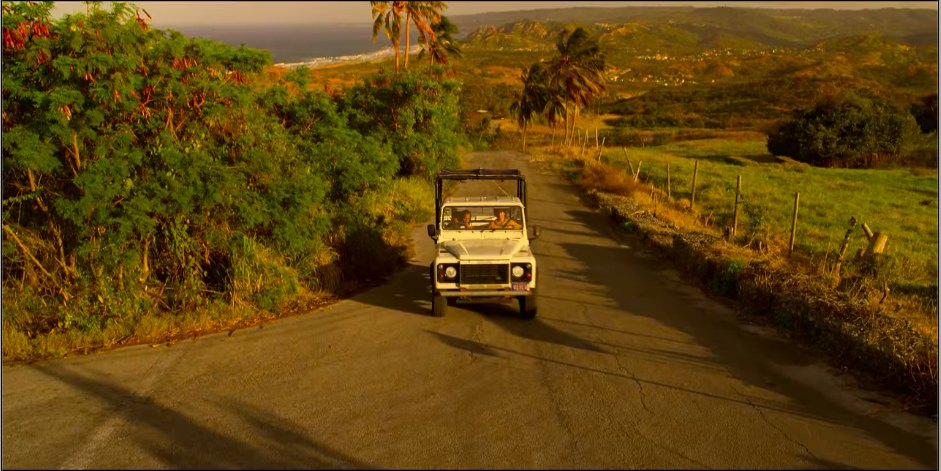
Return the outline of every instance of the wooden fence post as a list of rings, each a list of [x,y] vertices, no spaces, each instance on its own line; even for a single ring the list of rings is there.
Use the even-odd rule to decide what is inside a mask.
[[[601,160],[601,157],[603,152],[604,142],[606,138],[607,137],[603,137],[599,148],[598,149],[598,155],[597,159],[600,163]]]
[[[880,232],[874,233],[866,223],[862,224],[862,228],[866,235],[869,243],[862,256],[870,256],[883,253],[886,244],[888,239],[887,235]]]
[[[733,222],[731,232],[731,236],[734,238],[737,234],[738,215],[739,201],[740,192],[742,180],[742,176],[738,174],[736,187],[735,200],[733,210]]]
[[[793,213],[792,220],[792,225],[789,244],[789,249],[788,254],[790,255],[793,251],[795,240],[797,219],[799,203],[799,192],[795,192],[795,197]]]
[[[587,129],[586,129],[584,134],[584,138],[580,154],[578,155],[583,156],[585,156],[584,155],[589,137],[589,135]]]
[[[691,197],[690,204],[690,210],[692,211],[694,207],[695,201],[695,196],[696,182],[698,170],[698,166],[699,162],[697,158],[694,164],[694,171],[692,179]]]
[[[668,161],[667,166],[667,197],[669,201],[671,198],[671,178],[670,165]]]
[[[633,180],[635,183],[639,181],[639,174],[641,169],[642,161],[640,161],[638,165],[637,170],[633,177]]]
[[[850,236],[857,223],[855,217],[851,217],[849,222],[850,226],[846,232],[833,269],[833,287],[838,286],[841,280],[841,267],[849,242]]]
[[[626,148],[621,147],[623,151],[624,152],[626,161],[630,172],[632,176],[634,173],[633,167],[629,158],[628,155]]]

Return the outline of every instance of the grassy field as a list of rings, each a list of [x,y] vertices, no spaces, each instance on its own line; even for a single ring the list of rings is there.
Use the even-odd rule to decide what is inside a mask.
[[[859,222],[851,234],[847,255],[851,255],[868,244],[860,224],[865,223],[875,232],[882,232],[890,236],[885,252],[890,260],[886,277],[896,287],[936,287],[938,275],[938,177],[934,171],[923,172],[906,169],[874,170],[824,169],[773,157],[767,152],[763,138],[746,135],[738,139],[709,139],[680,142],[656,147],[607,149],[601,158],[615,166],[626,168],[628,158],[635,170],[640,166],[640,179],[665,190],[669,165],[672,198],[689,205],[695,161],[699,161],[696,179],[695,211],[707,221],[722,228],[732,225],[737,176],[742,178],[737,236],[746,240],[760,240],[766,244],[785,244],[789,241],[796,192],[800,193],[794,250],[833,261],[840,248],[852,217]]]

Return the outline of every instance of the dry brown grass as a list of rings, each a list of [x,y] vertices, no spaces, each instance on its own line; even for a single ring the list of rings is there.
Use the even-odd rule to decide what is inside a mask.
[[[621,169],[615,169],[603,164],[589,161],[584,164],[578,180],[579,185],[589,188],[594,188],[600,191],[621,195],[630,195],[640,188],[639,184],[634,182],[632,177],[625,171]]]

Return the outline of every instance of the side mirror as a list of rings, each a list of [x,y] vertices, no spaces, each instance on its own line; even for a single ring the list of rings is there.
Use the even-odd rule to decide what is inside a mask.
[[[540,236],[541,232],[541,226],[536,225],[532,227],[533,236],[529,239],[536,239]]]
[[[428,236],[434,238],[435,236],[436,229],[434,224],[428,224],[427,227],[427,232]]]

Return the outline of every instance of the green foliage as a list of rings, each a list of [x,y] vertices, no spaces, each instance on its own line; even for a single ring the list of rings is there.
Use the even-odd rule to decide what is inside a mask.
[[[428,35],[421,32],[419,43],[423,46],[418,56],[419,60],[423,59],[426,52],[429,57],[431,64],[446,64],[448,55],[455,58],[462,57],[461,43],[454,38],[459,32],[458,27],[450,21],[448,17],[441,14],[437,21],[431,23],[431,30],[434,34],[434,40]]]
[[[582,27],[566,28],[560,32],[556,41],[556,54],[547,63],[536,62],[523,72],[523,89],[514,99],[513,109],[519,125],[524,131],[524,147],[525,145],[525,130],[535,115],[544,115],[548,123],[554,127],[560,119],[564,119],[568,136],[568,116],[572,115],[572,130],[580,108],[588,107],[605,89],[606,54],[600,45],[597,36]]]
[[[476,76],[465,77],[461,86],[460,99],[460,106],[464,113],[465,119],[479,110],[486,110],[486,113],[494,119],[510,116],[516,93],[514,87],[504,83],[490,83],[489,81]]]
[[[230,266],[228,271],[227,288],[233,304],[245,300],[256,303],[262,309],[274,311],[284,302],[297,293],[301,283],[295,270],[290,268],[284,260],[280,260],[278,253],[269,249],[250,236],[236,235],[230,243]]]
[[[911,111],[923,133],[937,132],[938,128],[938,93],[920,98],[918,103],[911,106]]]
[[[522,77],[523,87],[516,100],[513,104],[513,110],[516,116],[517,124],[525,131],[530,122],[538,115],[544,111],[552,94],[550,86],[550,80],[546,70],[542,63],[537,62],[531,65],[528,71],[524,72]]]
[[[747,265],[745,261],[740,259],[734,259],[727,263],[722,265],[715,274],[715,275],[709,278],[709,287],[714,293],[734,298],[737,294],[738,290],[738,277],[745,269]]]
[[[900,157],[906,143],[917,131],[915,120],[907,111],[897,109],[883,99],[871,95],[851,93],[840,99],[823,101],[811,110],[796,113],[793,119],[785,122],[768,136],[768,151],[774,154],[793,157],[798,160],[820,166],[861,167],[870,167],[882,161]]]
[[[287,129],[299,139],[300,158],[306,161],[309,172],[333,176],[329,196],[332,201],[346,201],[353,197],[387,184],[398,171],[399,163],[393,154],[392,147],[374,135],[365,135],[349,127],[347,117],[338,110],[338,105],[322,91],[305,91],[281,110]]]
[[[605,81],[604,72],[606,65],[605,54],[598,42],[598,38],[590,33],[584,28],[579,27],[572,29],[567,29],[561,32],[556,42],[557,56],[550,60],[548,68],[549,89],[561,95],[578,107],[587,107],[595,97],[599,95],[605,88]]]
[[[385,69],[347,91],[341,100],[340,109],[349,116],[350,127],[363,135],[373,137],[391,148],[393,154],[399,157],[399,176],[410,176],[414,175],[430,178],[440,170],[458,167],[457,148],[463,141],[459,125],[457,96],[460,92],[459,83],[448,79],[436,80],[426,75],[411,71],[394,74]]]
[[[336,257],[355,279],[361,269],[379,277],[401,262],[407,224],[428,216],[427,178],[439,169],[457,167],[456,148],[462,141],[457,103],[458,83],[416,73],[396,75],[380,73],[339,98],[308,90],[306,70],[287,73],[285,83],[257,84],[261,72],[271,65],[270,53],[150,28],[131,5],[115,2],[109,11],[92,2],[88,12],[51,21],[49,4],[3,2],[2,129],[3,291],[20,300],[4,312],[4,336],[14,341],[49,334],[54,329],[95,333],[149,331],[147,326],[165,325],[153,317],[213,308],[219,301],[276,311],[304,291],[334,287]]]

